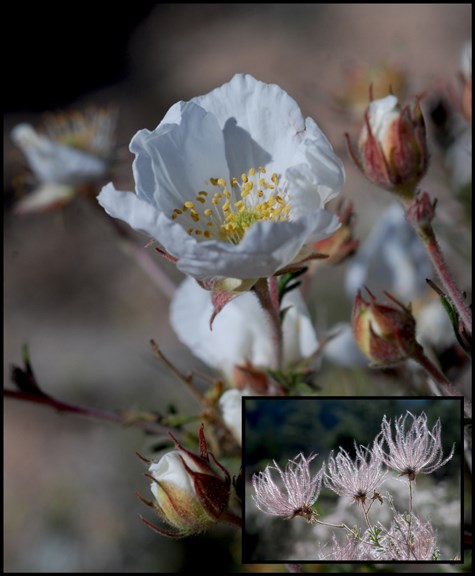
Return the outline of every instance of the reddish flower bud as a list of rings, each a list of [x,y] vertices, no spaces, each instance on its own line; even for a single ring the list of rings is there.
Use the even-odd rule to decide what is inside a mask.
[[[202,428],[200,434],[200,456],[182,447],[174,438],[176,449],[163,455],[159,461],[151,464],[147,475],[152,481],[151,488],[155,501],[144,501],[156,510],[165,522],[172,526],[177,531],[173,533],[164,531],[145,522],[159,533],[170,536],[178,537],[196,534],[205,530],[218,521],[227,508],[230,494],[230,474],[222,467],[208,450]],[[209,456],[220,471],[218,471],[211,464]]]
[[[407,359],[415,357],[421,349],[415,338],[416,326],[415,320],[410,310],[386,292],[386,296],[395,303],[397,307],[379,303],[371,292],[367,289],[370,299],[369,301],[364,300],[360,291],[356,294],[352,315],[352,323],[355,340],[362,352],[370,359],[373,366],[391,366]]]
[[[358,154],[353,152],[349,138],[347,137],[350,153],[358,167],[368,179],[379,186],[408,198],[412,197],[416,186],[428,169],[428,153],[427,149],[425,125],[418,98],[412,106],[408,105],[401,109],[395,96],[389,95],[384,98],[370,102],[365,115],[365,125],[362,130],[358,143]]]

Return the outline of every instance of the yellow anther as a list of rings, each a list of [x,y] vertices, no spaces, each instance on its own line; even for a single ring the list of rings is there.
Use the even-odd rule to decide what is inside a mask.
[[[262,166],[259,166],[259,171],[264,174],[266,173],[266,169]]]
[[[233,187],[237,185],[238,183],[238,178],[234,177],[231,180],[231,186]]]
[[[230,202],[228,199],[224,204],[222,208],[223,212],[225,212],[229,211],[230,207]]]
[[[278,185],[279,181],[278,175],[275,173],[273,173],[271,177],[271,181],[276,185]]]
[[[231,193],[226,189],[224,189],[223,192],[224,196],[228,199],[232,198],[231,197]]]
[[[249,175],[252,176],[254,176],[256,172],[257,171],[253,168],[252,167],[249,171]]]
[[[190,201],[188,201],[184,203],[184,208],[188,208],[190,209],[194,208],[194,203]]]
[[[198,236],[203,234],[204,233],[200,230],[195,230],[195,234],[198,235]]]
[[[245,183],[249,182],[248,181],[248,177],[244,172],[241,176],[241,180]]]
[[[241,200],[236,202],[235,201],[234,206],[237,208],[241,211],[241,208],[245,209],[244,208],[245,206],[243,201]]]
[[[207,230],[206,229],[203,233],[203,234],[206,238],[210,238],[211,235],[209,231]]]
[[[214,198],[218,199],[222,199],[222,195],[219,193],[215,193],[214,196]]]
[[[217,181],[218,184],[224,188],[226,186],[226,182],[223,178],[219,178]]]
[[[182,214],[182,210],[178,209],[174,209],[174,213],[178,215]]]
[[[204,214],[209,217],[212,216],[212,209],[208,208],[204,210]]]
[[[213,197],[212,202],[216,207],[219,203],[219,200],[215,198],[214,199]]]
[[[260,189],[258,189],[256,193],[259,198],[262,198],[264,196],[264,192]]]
[[[285,204],[284,200],[281,196],[277,195],[275,199],[276,199],[276,200],[280,205],[284,205]]]
[[[213,186],[217,186],[218,184],[218,179],[216,178],[210,178],[210,182]]]
[[[262,187],[266,187],[266,180],[264,178],[260,178],[262,179],[259,179],[259,186]]]
[[[177,214],[173,213],[175,214],[172,214],[172,220],[176,220],[177,218]]]
[[[207,196],[208,194],[208,192],[203,190],[197,193],[199,194],[197,195],[202,196]]]

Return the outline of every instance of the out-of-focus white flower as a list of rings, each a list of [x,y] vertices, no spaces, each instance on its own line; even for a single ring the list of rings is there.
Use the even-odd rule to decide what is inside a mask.
[[[212,330],[210,328],[210,320],[213,310],[210,292],[202,288],[191,278],[186,278],[178,288],[171,303],[170,312],[170,322],[178,337],[197,357],[210,366],[223,372],[228,379],[232,380],[235,366],[249,363],[256,367],[268,368],[272,366],[274,357],[271,326],[268,318],[254,294],[244,293],[229,302],[214,319]],[[307,308],[297,288],[285,294],[282,303],[282,308],[290,307],[286,313],[282,324],[283,338],[283,354],[284,366],[296,363],[312,355],[318,349],[318,341]]]
[[[59,114],[48,119],[41,130],[37,130],[29,124],[23,123],[14,127],[11,134],[13,140],[26,157],[29,167],[38,185],[36,189],[19,202],[15,208],[16,213],[34,212],[51,209],[66,204],[74,198],[81,186],[104,179],[108,172],[114,143],[115,115],[109,110],[90,110],[83,114],[75,113],[70,115]]]
[[[223,419],[226,425],[230,430],[241,446],[242,442],[242,402],[243,392],[239,390],[234,389],[228,390],[223,393],[219,400],[218,405],[223,417]]]
[[[470,40],[465,43],[461,53],[460,60],[460,70],[462,75],[465,80],[472,80],[472,41]]]
[[[185,273],[209,284],[234,278],[233,290],[248,289],[258,278],[270,276],[294,261],[301,259],[304,247],[333,233],[338,226],[338,218],[324,209],[326,203],[340,192],[344,179],[343,166],[327,139],[312,118],[305,119],[295,101],[277,85],[263,83],[246,74],[236,74],[231,81],[203,96],[174,104],[154,131],[141,130],[131,140],[130,149],[136,156],[133,166],[136,188],[135,193],[116,191],[111,183],[104,187],[97,200],[111,216],[119,218],[156,239],[170,256],[176,259],[177,267]]]
[[[363,367],[368,367],[368,359],[361,351],[357,345],[354,338],[352,326],[348,323],[339,323],[333,327],[332,333],[336,334],[335,336],[329,335],[330,339],[323,347],[323,356],[329,360],[340,366],[348,368]]]
[[[427,289],[426,279],[433,275],[432,268],[422,244],[410,224],[406,221],[402,207],[397,204],[393,204],[387,208],[378,220],[367,239],[362,245],[348,266],[345,280],[346,290],[350,298],[354,298],[357,292],[367,286],[376,296],[381,295],[383,291],[387,291],[403,301],[410,301],[423,295]]]

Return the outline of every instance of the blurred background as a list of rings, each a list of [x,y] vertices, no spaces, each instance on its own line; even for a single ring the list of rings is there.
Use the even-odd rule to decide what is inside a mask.
[[[102,408],[131,408],[164,411],[171,403],[183,412],[196,413],[198,407],[188,392],[154,359],[148,343],[152,337],[184,372],[191,367],[210,372],[177,340],[168,323],[168,299],[121,248],[104,214],[79,197],[61,212],[19,216],[11,213],[18,194],[15,181],[24,169],[24,157],[11,141],[10,130],[19,122],[39,123],[47,111],[82,109],[89,105],[111,106],[119,110],[116,143],[121,160],[114,168],[113,179],[117,189],[133,189],[129,141],[139,128],[154,129],[172,103],[203,94],[229,80],[237,72],[248,72],[263,81],[277,83],[296,99],[304,114],[315,118],[346,165],[347,179],[343,196],[352,200],[358,216],[357,237],[364,239],[381,212],[394,200],[367,182],[352,165],[345,148],[344,131],[356,136],[367,99],[367,70],[387,88],[388,78],[396,93],[408,97],[457,84],[462,46],[471,38],[471,4],[255,4],[161,4],[143,1],[106,14],[89,3],[60,12],[40,5],[27,8],[18,3],[9,7],[7,25],[16,31],[14,43],[7,46],[4,101],[4,379],[8,386],[11,364],[21,364],[21,347],[27,342],[36,376],[45,391],[68,402]],[[220,527],[203,536],[175,542],[159,537],[141,524],[138,515],[154,518],[134,496],[136,490],[148,498],[149,482],[135,452],[150,455],[151,440],[139,431],[57,414],[42,407],[6,400],[4,412],[4,571],[9,572],[185,572],[202,566],[215,571],[272,571],[283,567],[240,566],[241,542],[234,530]],[[422,186],[439,199],[438,226],[450,266],[462,286],[470,286],[470,234],[466,220],[467,210],[455,195],[438,146],[431,145],[432,164]],[[310,296],[318,330],[349,318],[351,306],[343,291],[344,267],[329,269],[314,280]],[[323,364],[319,382],[324,395],[373,394],[404,394],[404,387],[379,372],[359,374]],[[180,282],[181,275],[164,260],[159,263],[174,282]],[[144,246],[147,239],[137,234],[137,241]]]

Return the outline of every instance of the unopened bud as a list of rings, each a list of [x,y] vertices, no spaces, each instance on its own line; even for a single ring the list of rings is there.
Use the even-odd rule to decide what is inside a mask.
[[[151,490],[155,499],[150,504],[160,515],[164,521],[177,530],[175,536],[185,536],[202,532],[218,521],[227,507],[230,493],[230,477],[228,473],[207,450],[202,428],[200,434],[201,455],[197,455],[183,447],[175,440],[176,449],[167,453],[157,462],[150,465],[148,477],[152,480]],[[220,471],[219,473],[211,464],[209,455]],[[169,535],[169,533],[156,529],[159,532]]]
[[[421,348],[415,339],[416,329],[415,320],[410,310],[390,295],[386,294],[398,307],[378,303],[372,293],[367,290],[370,297],[369,301],[364,300],[359,290],[356,296],[352,316],[352,323],[355,340],[362,352],[370,359],[373,366],[391,366],[405,360],[416,357]]]
[[[412,105],[408,105],[401,109],[396,96],[390,95],[384,98],[370,102],[365,115],[365,124],[360,135],[357,153],[353,151],[349,138],[347,138],[351,156],[359,168],[367,178],[377,185],[402,196],[406,199],[412,197],[416,186],[427,171],[428,165],[428,156],[425,125],[418,98]]]

